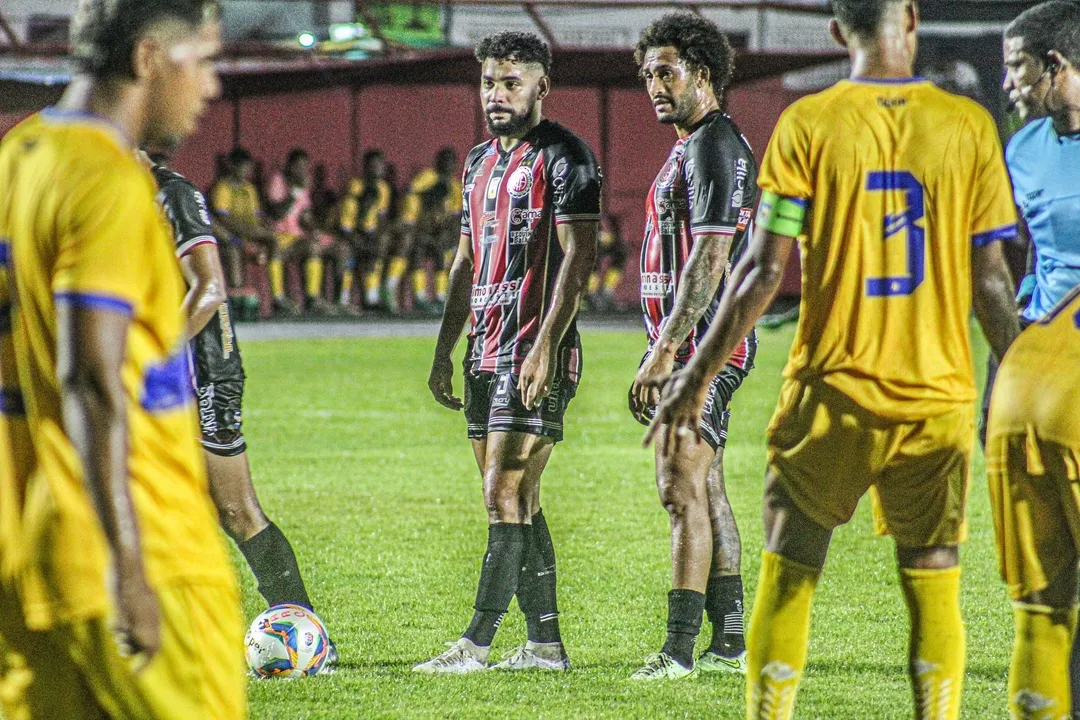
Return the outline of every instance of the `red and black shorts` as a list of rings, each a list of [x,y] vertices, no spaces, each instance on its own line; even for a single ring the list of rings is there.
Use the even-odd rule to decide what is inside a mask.
[[[726,364],[723,369],[715,376],[710,384],[706,402],[703,408],[699,425],[700,437],[715,451],[725,447],[730,416],[728,407],[732,397],[747,375],[747,371]],[[638,421],[647,426],[655,416],[655,407],[648,407]],[[680,363],[676,363],[675,370],[680,370],[684,366]]]
[[[549,395],[535,408],[530,410],[525,407],[517,386],[519,377],[516,373],[474,372],[466,369],[464,411],[468,426],[468,437],[472,439],[483,439],[491,432],[518,432],[546,437],[557,443],[563,439],[563,423],[565,411],[576,393],[577,384],[569,381],[562,370],[557,372]]]

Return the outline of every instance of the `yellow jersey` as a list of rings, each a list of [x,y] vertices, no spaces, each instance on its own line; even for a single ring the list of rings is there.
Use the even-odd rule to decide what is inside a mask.
[[[213,186],[210,193],[211,207],[215,213],[221,216],[230,216],[251,224],[257,224],[262,214],[261,205],[258,193],[254,185],[249,182],[235,182],[228,178],[221,178]]]
[[[1,535],[5,557],[16,540],[23,561],[17,571],[27,623],[36,630],[61,622],[100,616],[109,609],[107,544],[84,481],[80,459],[64,431],[58,382],[56,308],[60,304],[123,313],[130,317],[122,376],[126,397],[130,486],[149,582],[156,588],[176,580],[234,583],[207,485],[204,456],[197,440],[197,423],[181,305],[185,290],[166,220],[155,201],[156,187],[151,172],[137,161],[132,144],[113,125],[87,114],[45,110],[14,128],[0,144],[0,235],[6,247],[2,305],[6,305],[9,330],[0,378],[5,389],[8,429],[14,416],[29,432],[7,432],[0,468],[12,464],[27,472],[0,475],[0,498],[21,498],[19,537]]]
[[[1076,287],[1043,318],[1029,326],[1011,346],[998,370],[992,396],[989,418],[988,437],[1024,434],[1030,429],[1041,439],[1072,448],[1080,448],[1080,351],[1080,287]]]
[[[988,112],[971,100],[945,92],[923,79],[904,81],[845,80],[820,93],[800,99],[783,112],[765,154],[758,180],[764,199],[774,194],[806,208],[805,224],[787,235],[798,235],[802,261],[802,292],[799,324],[784,375],[794,380],[825,382],[875,414],[899,421],[912,421],[944,413],[976,397],[968,328],[972,294],[971,248],[1015,236],[1017,218],[996,127]]]
[[[412,181],[404,205],[402,219],[405,224],[413,225],[418,223],[422,215],[428,215],[438,219],[462,213],[462,185],[458,178],[442,179],[434,169],[428,168],[419,173]]]
[[[373,188],[368,188],[363,178],[355,178],[349,182],[348,191],[340,203],[338,211],[339,229],[348,232],[362,230],[369,233],[377,230],[381,221],[389,213],[392,193],[390,186],[385,180],[379,180]]]

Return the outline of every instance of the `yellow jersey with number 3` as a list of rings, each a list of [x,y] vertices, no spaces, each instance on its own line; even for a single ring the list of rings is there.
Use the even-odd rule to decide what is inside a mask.
[[[155,200],[156,188],[151,172],[137,161],[132,144],[107,120],[48,109],[15,127],[0,144],[0,240],[4,259],[0,286],[4,336],[0,348],[0,384],[4,388],[5,441],[0,443],[0,471],[11,463],[28,472],[0,476],[0,500],[16,498],[20,509],[17,533],[0,529],[0,551],[6,560],[18,556],[23,564],[17,571],[27,623],[36,629],[108,612],[107,544],[84,481],[81,462],[64,426],[57,372],[57,308],[61,305],[120,313],[130,317],[122,375],[126,398],[130,491],[139,527],[148,581],[156,588],[178,579],[234,583],[208,492],[203,455],[197,439],[197,426],[186,346],[186,326],[180,307],[185,292],[168,227]],[[28,433],[9,431],[26,426]]]
[[[820,93],[800,99],[783,113],[765,154],[758,181],[762,190],[806,207],[799,242],[802,258],[802,293],[799,325],[784,377],[825,382],[875,414],[902,422],[939,415],[976,398],[968,329],[972,295],[971,258],[972,247],[1016,236],[1016,213],[996,127],[989,114],[975,102],[943,91],[926,80],[894,81],[845,80]]]

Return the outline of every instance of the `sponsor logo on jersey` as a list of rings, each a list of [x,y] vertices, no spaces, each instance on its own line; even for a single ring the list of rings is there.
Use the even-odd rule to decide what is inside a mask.
[[[489,178],[486,193],[488,199],[493,199],[497,197],[500,183],[502,178],[501,174],[498,175],[494,174]]]
[[[519,166],[510,176],[507,185],[507,191],[513,197],[524,197],[529,193],[533,185],[533,173],[531,168],[527,166]]]
[[[234,347],[234,335],[228,308],[228,303],[223,303],[219,306],[218,313],[221,331],[221,339],[222,355],[223,359],[229,359],[233,353]]]
[[[748,207],[742,207],[739,212],[739,216],[736,227],[737,231],[742,231],[746,229],[750,222],[752,217],[752,208]]]
[[[679,224],[676,220],[661,220],[659,223],[659,232],[663,235],[673,235],[677,233]]]
[[[526,245],[530,243],[534,234],[531,229],[526,228],[521,230],[510,231],[509,236],[509,244],[512,246],[517,246]]]
[[[553,190],[553,199],[556,204],[560,204],[563,202],[570,169],[569,161],[565,158],[560,158],[555,164],[552,170],[552,178],[551,183]]]
[[[543,210],[532,208],[513,208],[511,212],[511,224],[530,224],[539,220],[542,216]]]
[[[656,202],[658,212],[665,213],[673,211],[686,210],[688,207],[688,200],[683,197],[665,197],[661,196]]]
[[[731,200],[731,207],[735,208],[739,208],[743,206],[745,198],[746,184],[749,168],[745,159],[740,158],[735,161],[735,188]]]
[[[472,289],[471,306],[473,310],[482,310],[493,305],[504,306],[515,304],[520,296],[521,278],[510,281],[476,286]]]
[[[198,206],[198,211],[200,219],[204,224],[208,226],[212,224],[210,215],[205,198],[202,193],[196,190],[194,194],[195,199]]]
[[[886,97],[879,97],[877,100],[877,104],[881,107],[888,109],[893,109],[903,107],[907,102],[906,98]]]
[[[215,387],[212,382],[204,386],[198,387],[196,391],[198,403],[198,409],[200,420],[200,425],[203,435],[210,436],[217,434],[218,430],[217,420],[214,411]]]
[[[641,296],[644,298],[666,298],[674,286],[674,276],[672,273],[660,272],[643,272],[641,275]]]

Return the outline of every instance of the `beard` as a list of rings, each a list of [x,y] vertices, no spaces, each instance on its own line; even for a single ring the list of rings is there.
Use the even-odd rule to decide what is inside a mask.
[[[695,107],[695,96],[692,89],[688,89],[683,95],[672,98],[672,109],[666,112],[657,115],[658,121],[663,124],[679,125],[683,123],[693,114]]]
[[[516,136],[522,133],[529,125],[532,112],[532,106],[520,113],[517,113],[512,110],[505,110],[511,116],[505,120],[499,121],[494,121],[491,116],[490,112],[485,112],[485,118],[489,132],[496,137]]]

